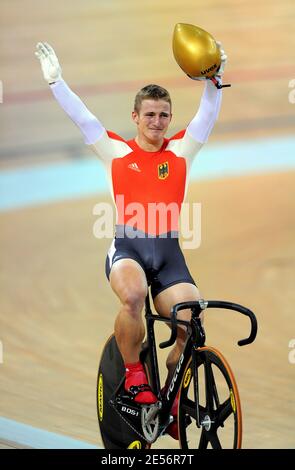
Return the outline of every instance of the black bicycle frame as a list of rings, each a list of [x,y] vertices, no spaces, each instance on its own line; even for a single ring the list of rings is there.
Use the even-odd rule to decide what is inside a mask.
[[[192,354],[192,342],[198,345],[198,347],[203,345],[205,341],[205,334],[198,317],[201,311],[200,305],[195,303],[191,307],[193,312],[191,321],[177,320],[176,316],[178,311],[188,307],[187,303],[183,304],[177,304],[171,312],[171,318],[164,318],[157,315],[153,315],[150,306],[149,298],[147,295],[146,302],[146,314],[145,314],[147,329],[147,344],[150,363],[150,384],[157,396],[162,402],[162,407],[159,414],[164,421],[171,409],[179,389],[184,371],[187,363]],[[174,343],[177,335],[177,325],[184,325],[188,331],[188,336],[183,351],[175,368],[172,379],[164,395],[161,397],[160,388],[159,372],[154,329],[154,321],[160,321],[171,324],[171,336],[169,340],[160,344],[159,347],[162,349],[168,347]]]
[[[251,322],[251,331],[249,337],[238,341],[238,345],[241,346],[252,343],[255,340],[257,332],[257,322],[254,313],[250,310],[238,304],[222,301],[206,301],[202,300],[178,303],[172,309],[170,318],[153,315],[150,306],[149,293],[146,298],[145,307],[145,316],[147,328],[147,351],[150,363],[150,382],[151,386],[158,398],[162,400],[162,407],[160,411],[160,416],[164,422],[171,409],[179,389],[181,382],[188,360],[192,357],[193,364],[194,390],[194,395],[196,406],[196,422],[198,427],[200,427],[200,422],[198,413],[199,407],[198,384],[198,380],[196,363],[197,349],[205,344],[205,333],[200,320],[199,316],[202,311],[208,308],[217,308],[233,310],[249,317]],[[187,328],[188,334],[184,349],[175,368],[172,379],[163,397],[161,397],[160,388],[159,372],[154,329],[154,321],[163,321],[171,324],[171,335],[168,341],[160,343],[159,347],[162,349],[167,347],[173,345],[177,337],[177,325],[183,325]],[[177,320],[177,312],[184,309],[191,309],[192,314],[191,321]]]

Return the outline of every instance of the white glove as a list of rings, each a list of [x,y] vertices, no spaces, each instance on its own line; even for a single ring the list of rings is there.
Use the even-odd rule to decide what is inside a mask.
[[[53,49],[47,42],[42,43],[40,42],[36,45],[37,51],[35,54],[40,61],[43,74],[46,81],[50,84],[62,80],[62,71],[57,57]]]
[[[227,62],[227,56],[222,48],[222,46],[221,42],[217,41],[216,42],[218,48],[219,48],[221,56],[221,64],[217,72],[214,76],[215,77],[221,78],[224,72],[224,69]]]

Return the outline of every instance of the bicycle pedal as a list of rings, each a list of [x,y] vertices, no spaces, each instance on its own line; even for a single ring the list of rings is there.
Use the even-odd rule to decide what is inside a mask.
[[[135,404],[134,397],[132,394],[125,391],[124,393],[118,395],[115,399],[116,403],[122,403],[131,404]]]

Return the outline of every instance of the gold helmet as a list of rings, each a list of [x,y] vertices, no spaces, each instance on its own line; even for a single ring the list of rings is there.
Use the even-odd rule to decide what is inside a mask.
[[[200,28],[191,24],[179,23],[175,26],[173,37],[173,52],[176,61],[182,70],[191,78],[209,78],[215,75],[221,64],[221,57],[219,48],[211,34]]]

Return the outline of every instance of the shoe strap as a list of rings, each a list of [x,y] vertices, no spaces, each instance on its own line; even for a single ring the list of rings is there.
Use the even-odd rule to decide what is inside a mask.
[[[132,397],[136,397],[139,393],[147,391],[151,391],[151,387],[147,384],[142,384],[140,385],[134,385],[130,386],[130,387],[128,391],[134,396]]]

